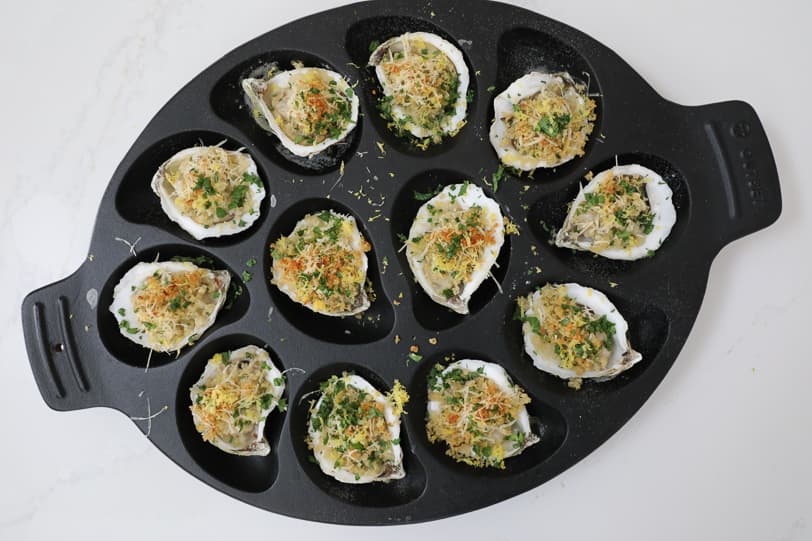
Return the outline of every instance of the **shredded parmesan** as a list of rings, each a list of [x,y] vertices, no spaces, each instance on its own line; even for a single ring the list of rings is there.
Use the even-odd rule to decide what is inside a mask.
[[[592,130],[595,117],[595,101],[584,95],[585,91],[583,85],[575,85],[561,77],[554,77],[536,93],[526,97],[513,104],[513,110],[503,119],[506,125],[505,140],[510,142],[511,146],[522,155],[550,163],[557,163],[563,159],[583,155],[587,139]]]
[[[487,211],[480,206],[476,205],[464,210],[455,205],[429,206],[433,229],[421,236],[409,238],[410,250],[415,254],[415,258],[423,267],[426,275],[448,299],[460,294],[473,273],[481,267],[486,247],[496,242],[496,220],[486,215]]]
[[[648,234],[652,232],[654,218],[647,195],[646,184],[651,180],[642,175],[614,175],[610,170],[607,177],[592,192],[586,193],[569,220],[566,229],[566,235],[578,239],[591,239],[591,250],[598,253],[609,248],[632,248],[644,243]]]
[[[409,397],[404,387],[397,380],[392,391],[382,399],[351,384],[347,374],[341,376],[334,376],[320,385],[321,397],[318,402],[311,402],[309,423],[312,431],[321,436],[316,442],[309,436],[307,441],[309,448],[316,450],[336,468],[354,474],[357,480],[362,476],[385,477],[399,467],[392,447],[400,441],[393,440],[386,412],[386,405],[396,420],[400,416]]]
[[[297,301],[321,313],[348,313],[362,303],[366,273],[363,263],[364,253],[372,248],[361,236],[353,219],[328,211],[323,212],[309,215],[299,222],[290,236],[280,238],[271,245],[274,269],[273,283],[292,292]]]
[[[279,402],[276,388],[284,384],[281,376],[277,382],[269,381],[270,364],[259,356],[246,352],[243,357],[232,359],[229,352],[216,353],[207,363],[216,369],[204,383],[199,383],[192,389],[196,394],[195,402],[189,407],[194,415],[195,425],[205,441],[210,442],[216,439],[224,441],[238,449],[247,449],[258,440],[257,426]]]
[[[433,411],[428,415],[426,429],[429,442],[444,441],[447,445],[447,454],[456,460],[477,467],[489,466],[503,469],[506,450],[519,449],[525,446],[525,434],[516,423],[521,411],[530,401],[528,395],[517,386],[513,386],[512,392],[507,392],[484,374],[483,368],[473,371],[458,366],[446,372],[441,365],[436,365],[429,377],[429,400],[439,405],[439,411]]]
[[[388,95],[383,98],[381,105],[384,115],[391,118],[391,127],[399,131],[410,131],[415,127],[422,128],[435,143],[441,140],[447,120],[454,115],[458,97],[459,76],[453,63],[443,51],[421,39],[412,37],[395,40],[384,54],[379,65],[385,76]]]
[[[518,308],[517,317],[532,329],[531,338],[539,351],[547,351],[549,355],[559,358],[559,366],[574,371],[579,375],[587,371],[596,371],[605,369],[609,362],[614,343],[615,325],[604,316],[599,317],[589,308],[577,302],[567,295],[566,285],[549,284],[542,287],[538,299],[534,302],[532,294],[518,299]]]
[[[164,175],[163,182],[172,198],[175,207],[183,214],[204,227],[226,222],[239,220],[246,213],[254,211],[250,185],[255,184],[262,185],[259,177],[249,172],[250,158],[246,155],[239,152],[231,152],[215,146],[200,148],[180,159],[169,162],[163,171]]]
[[[211,271],[199,268],[193,271],[167,272],[157,271],[146,279],[132,294],[133,315],[138,319],[151,344],[163,350],[171,350],[178,349],[193,330],[205,326],[217,304],[217,299],[225,293],[220,277]]]

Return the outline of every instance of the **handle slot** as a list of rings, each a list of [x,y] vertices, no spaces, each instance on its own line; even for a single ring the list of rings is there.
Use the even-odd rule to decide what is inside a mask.
[[[48,376],[49,382],[56,397],[61,399],[66,397],[66,393],[65,388],[54,364],[48,340],[44,314],[44,306],[39,302],[35,302],[32,311],[33,312],[34,332],[40,358],[41,364],[45,369],[44,375]]]
[[[57,300],[58,320],[60,334],[62,341],[63,351],[66,355],[76,383],[80,391],[86,393],[90,388],[77,354],[75,342],[69,321],[70,319],[67,300],[64,296],[60,296]]]

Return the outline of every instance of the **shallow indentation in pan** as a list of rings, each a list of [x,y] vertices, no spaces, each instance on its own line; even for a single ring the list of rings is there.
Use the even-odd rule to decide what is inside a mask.
[[[414,379],[414,385],[410,389],[411,397],[407,418],[410,427],[414,427],[416,442],[427,447],[432,454],[448,468],[458,473],[484,479],[508,478],[527,473],[542,463],[554,454],[566,439],[568,428],[565,418],[559,411],[539,398],[524,382],[514,377],[507,365],[499,359],[488,358],[481,353],[456,349],[437,353],[422,361]],[[477,468],[458,462],[446,454],[447,446],[443,441],[429,442],[425,429],[426,407],[428,400],[428,377],[431,370],[438,363],[445,368],[455,360],[474,359],[499,364],[507,371],[513,382],[525,390],[531,398],[531,403],[526,406],[530,418],[531,430],[541,438],[539,442],[527,448],[519,455],[505,459],[505,468]]]
[[[590,64],[577,50],[550,34],[529,28],[514,28],[503,33],[498,40],[497,49],[497,74],[493,96],[497,95],[504,91],[513,81],[533,71],[540,71],[546,73],[567,72],[577,81],[588,85],[587,92],[596,103],[594,127],[584,150],[585,156],[577,157],[558,167],[550,169],[538,168],[533,174],[533,180],[540,181],[560,179],[576,171],[583,166],[583,160],[589,155],[601,133],[601,121],[603,106],[603,98],[600,92],[600,85]],[[491,101],[488,119],[494,116],[493,104]]]
[[[615,306],[628,324],[627,337],[632,348],[642,354],[642,360],[631,368],[608,381],[596,382],[585,380],[582,390],[576,391],[568,387],[565,380],[536,369],[530,356],[525,352],[522,331],[522,323],[515,318],[517,302],[511,302],[505,313],[503,323],[505,347],[511,354],[511,358],[521,359],[525,366],[518,372],[525,381],[542,396],[553,395],[568,397],[577,401],[586,392],[610,393],[620,389],[639,376],[656,361],[669,336],[670,326],[668,315],[650,299],[633,297],[626,292],[625,288],[612,289],[606,282],[589,282],[582,280],[573,280],[571,275],[558,275],[551,274],[546,276],[546,281],[540,282],[517,293],[516,298],[526,295],[548,283],[563,283],[576,281],[582,285],[596,289],[604,293]]]
[[[679,240],[690,218],[690,205],[688,189],[683,175],[670,162],[653,155],[638,153],[628,153],[602,161],[590,169],[595,175],[616,165],[640,164],[660,174],[673,192],[673,201],[677,214],[676,222],[669,236],[652,257],[633,261],[612,260],[589,252],[557,247],[549,243],[554,234],[564,223],[570,204],[578,193],[580,185],[585,185],[589,182],[584,179],[575,179],[566,187],[543,196],[532,205],[528,212],[527,221],[531,230],[539,240],[543,251],[557,258],[568,267],[592,276],[606,278],[641,272],[652,263],[667,258],[679,245]]]
[[[135,160],[125,174],[116,193],[115,202],[116,208],[124,219],[133,223],[154,225],[182,239],[213,246],[221,246],[238,242],[250,236],[262,223],[269,211],[269,197],[264,198],[260,206],[260,216],[250,228],[237,234],[197,241],[177,224],[169,219],[162,209],[159,197],[152,190],[150,184],[160,165],[176,153],[189,147],[221,145],[225,150],[236,150],[244,147],[243,143],[231,137],[215,132],[203,130],[194,130],[177,133],[166,137],[151,146]],[[268,179],[259,161],[252,155],[258,168],[259,175],[268,191]]]
[[[99,294],[97,323],[101,339],[110,354],[120,361],[128,365],[142,367],[146,365],[150,350],[124,337],[120,332],[116,318],[109,310],[113,300],[114,289],[126,272],[139,262],[153,262],[159,256],[159,261],[170,261],[173,257],[194,258],[204,257],[202,261],[194,261],[199,266],[219,270],[227,270],[231,273],[232,288],[223,308],[219,313],[213,325],[205,332],[201,338],[223,326],[238,321],[246,311],[250,301],[248,292],[238,275],[226,264],[221,259],[202,249],[181,245],[162,245],[139,251],[137,257],[131,257],[113,272]],[[192,346],[186,346],[179,354],[153,352],[149,361],[151,367],[164,365],[184,356]],[[235,291],[240,291],[238,296]]]
[[[304,333],[314,338],[340,344],[357,344],[374,342],[387,336],[394,325],[394,310],[382,287],[375,248],[362,220],[353,211],[332,199],[313,198],[301,201],[290,206],[281,213],[271,228],[263,258],[264,277],[274,304],[288,321]],[[362,235],[373,247],[366,253],[368,262],[367,277],[371,284],[375,298],[368,309],[364,312],[355,316],[335,317],[318,314],[291,299],[277,287],[270,283],[272,261],[269,244],[292,232],[297,222],[310,213],[316,213],[325,210],[331,210],[343,214],[353,216]]]
[[[269,352],[272,362],[282,372],[285,368],[276,354],[261,340],[247,334],[235,334],[218,338],[207,344],[195,353],[184,371],[178,386],[175,409],[177,426],[184,446],[197,464],[211,476],[236,489],[248,492],[261,492],[270,488],[276,479],[278,472],[277,449],[285,414],[276,409],[269,414],[264,431],[271,448],[270,454],[266,456],[239,456],[227,453],[204,441],[195,427],[190,409],[190,389],[198,380],[202,374],[208,361],[214,354],[237,349],[249,345],[253,345],[263,348]]]
[[[343,372],[353,373],[364,378],[383,394],[391,390],[392,382],[386,382],[369,368],[349,363],[337,363],[322,367],[310,374],[300,388],[295,400],[291,405],[290,429],[295,453],[300,467],[314,484],[331,496],[359,506],[384,507],[403,505],[419,498],[426,488],[427,478],[423,466],[411,450],[410,439],[405,423],[401,422],[400,444],[404,454],[403,463],[406,474],[404,478],[387,482],[377,482],[365,484],[348,484],[342,483],[323,473],[318,464],[312,460],[312,452],[308,447],[306,442],[308,426],[310,401],[317,401],[319,397],[319,385],[334,375],[340,376]]]
[[[383,94],[373,68],[367,66],[371,51],[371,44],[382,43],[389,39],[408,32],[426,32],[436,34],[461,50],[469,72],[469,97],[467,117],[471,118],[477,104],[476,82],[475,71],[467,55],[456,39],[436,25],[420,18],[405,16],[379,16],[360,20],[351,26],[347,32],[345,45],[348,53],[354,63],[360,67],[359,71],[363,74],[361,78],[358,93],[362,100],[364,111],[386,144],[406,154],[414,156],[435,156],[453,148],[461,134],[451,137],[446,136],[441,143],[431,145],[424,150],[417,147],[406,137],[401,137],[392,132],[387,126],[387,121],[382,118],[378,109],[378,100]],[[467,125],[462,127],[461,132],[469,129]]]
[[[468,317],[482,310],[500,292],[493,278],[487,278],[476,291],[469,302],[469,316],[458,314],[434,302],[414,279],[405,254],[406,250],[402,249],[398,253],[399,260],[404,271],[409,277],[409,284],[413,300],[413,309],[416,320],[426,329],[438,331],[448,329],[462,322]],[[408,238],[410,228],[419,209],[427,201],[416,199],[415,194],[430,194],[447,185],[458,183],[475,177],[453,170],[438,169],[423,172],[404,183],[397,195],[393,205],[396,211],[391,217],[392,242],[400,249],[404,238]],[[506,235],[496,263],[490,271],[498,282],[502,284],[507,273],[511,252],[511,235]],[[487,186],[480,186],[488,197],[494,198],[493,194]],[[502,208],[503,215],[508,218],[504,208]]]
[[[262,77],[273,64],[281,71],[293,69],[292,62],[300,62],[306,67],[315,67],[328,69],[343,75],[351,85],[355,82],[346,78],[346,74],[314,54],[295,50],[277,50],[256,56],[237,65],[222,77],[214,86],[210,99],[212,108],[219,117],[240,129],[254,144],[278,166],[298,174],[307,175],[315,175],[327,173],[340,167],[341,162],[350,159],[361,138],[363,119],[360,115],[355,129],[343,140],[335,144],[318,154],[309,158],[296,156],[283,146],[276,136],[260,127],[254,118],[252,110],[245,97],[241,84],[242,80],[249,77]]]

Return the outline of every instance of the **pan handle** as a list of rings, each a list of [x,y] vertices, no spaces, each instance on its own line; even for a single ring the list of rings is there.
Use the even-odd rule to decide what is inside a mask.
[[[707,159],[701,161],[710,169],[705,172],[709,181],[716,177],[720,182],[708,182],[711,188],[722,192],[711,195],[713,200],[724,201],[712,218],[717,250],[736,239],[764,228],[775,222],[781,213],[782,201],[776,165],[770,145],[761,122],[753,108],[747,103],[740,101],[728,101],[696,107],[688,107],[689,112],[696,120],[709,144],[710,154]]]
[[[101,384],[105,379],[103,372],[109,368],[108,356],[91,353],[101,348],[95,330],[98,293],[84,287],[81,268],[69,277],[34,291],[25,298],[22,305],[22,323],[26,347],[33,374],[44,401],[52,410],[67,411],[99,406],[114,407]]]

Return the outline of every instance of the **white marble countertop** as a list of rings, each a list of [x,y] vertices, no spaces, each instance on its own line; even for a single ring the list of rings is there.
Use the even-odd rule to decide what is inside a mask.
[[[66,276],[85,259],[98,202],[114,169],[148,120],[180,87],[225,52],[278,25],[343,2],[332,0],[300,2],[49,2],[36,0],[0,6],[0,53],[2,77],[0,152],[10,171],[2,177],[2,240],[0,349],[6,356],[0,405],[3,433],[0,454],[0,539],[163,539],[180,532],[184,539],[291,538],[413,539],[419,537],[516,539],[529,535],[547,539],[683,539],[796,540],[812,538],[812,403],[808,305],[810,301],[809,242],[812,181],[800,174],[809,166],[809,130],[812,120],[805,94],[810,87],[810,5],[789,0],[769,2],[686,0],[675,6],[633,1],[515,2],[578,27],[614,49],[667,98],[690,105],[739,98],[755,106],[771,139],[782,182],[785,209],[777,225],[727,246],[713,263],[707,295],[692,335],[666,380],[629,424],[580,464],[533,491],[481,511],[434,523],[385,529],[337,527],[294,520],[255,509],[209,488],[168,461],[121,414],[102,409],[60,414],[45,407],[32,378],[23,344],[19,308],[26,292]]]

